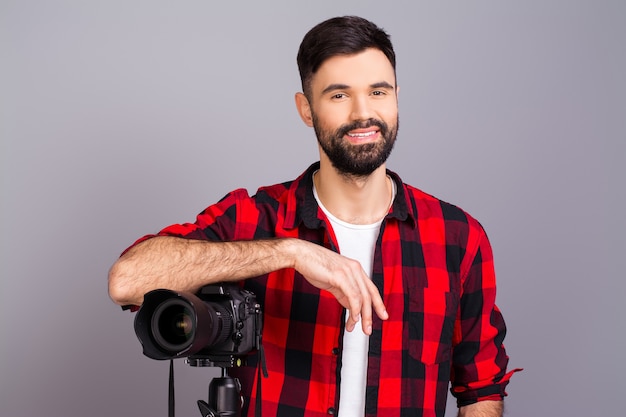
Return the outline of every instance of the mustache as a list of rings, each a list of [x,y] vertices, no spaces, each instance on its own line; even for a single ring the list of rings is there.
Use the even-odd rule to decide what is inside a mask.
[[[388,125],[381,120],[370,118],[370,119],[359,121],[355,121],[351,123],[340,126],[337,130],[337,134],[340,138],[346,135],[350,131],[358,129],[365,129],[374,126],[378,127],[380,130],[382,135],[386,137],[388,130]]]

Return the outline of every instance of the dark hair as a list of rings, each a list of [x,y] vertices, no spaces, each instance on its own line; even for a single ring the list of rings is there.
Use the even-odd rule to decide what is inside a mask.
[[[385,31],[366,19],[355,16],[343,16],[329,19],[313,27],[304,37],[300,45],[297,60],[303,91],[310,100],[310,86],[312,78],[324,61],[334,56],[341,55],[352,55],[363,51],[368,48],[378,49],[384,53],[389,60],[395,72],[396,64],[395,53],[389,36]]]

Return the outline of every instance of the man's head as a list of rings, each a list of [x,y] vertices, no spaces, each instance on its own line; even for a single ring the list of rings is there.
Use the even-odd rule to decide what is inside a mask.
[[[312,77],[326,60],[332,57],[340,55],[353,55],[370,48],[377,49],[384,53],[395,72],[396,62],[395,53],[389,36],[385,31],[366,19],[355,16],[345,16],[332,18],[318,24],[307,33],[301,42],[297,57],[297,61],[304,94],[310,99],[310,85]]]
[[[322,167],[328,162],[341,174],[354,177],[367,176],[383,165],[391,152],[396,138],[398,126],[397,93],[394,52],[388,36],[384,31],[365,19],[351,16],[331,19],[321,23],[309,31],[301,44],[298,59],[304,93],[296,93],[296,105],[303,121],[315,129],[320,148]]]

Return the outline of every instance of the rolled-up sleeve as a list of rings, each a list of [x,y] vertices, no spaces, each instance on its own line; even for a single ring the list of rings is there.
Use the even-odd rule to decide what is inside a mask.
[[[457,399],[457,405],[460,407],[484,400],[501,400],[507,395],[505,389],[512,375],[522,369],[517,369],[507,372],[508,359],[503,342],[506,332],[506,326],[502,315],[495,303],[496,293],[496,282],[492,250],[488,239],[482,227],[478,226],[470,236],[470,240],[462,268],[462,294],[454,330],[451,384],[451,392]]]

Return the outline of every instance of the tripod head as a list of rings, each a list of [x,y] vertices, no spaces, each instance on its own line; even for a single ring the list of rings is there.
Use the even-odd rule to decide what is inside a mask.
[[[227,375],[226,368],[222,368],[222,376],[214,379],[209,383],[208,402],[199,399],[198,404],[202,417],[240,417],[243,404],[243,398],[241,395],[241,386],[239,380],[231,377]]]
[[[187,363],[192,366],[207,367],[205,366],[218,367],[222,368],[222,376],[218,378],[214,378],[209,385],[208,396],[208,403],[199,399],[198,404],[202,417],[241,417],[242,410],[244,405],[244,399],[241,393],[241,386],[240,381],[236,378],[230,377],[227,372],[227,368],[238,367],[245,363],[245,358],[232,355],[224,355],[220,356],[212,355],[199,357],[191,356],[187,358]],[[265,357],[262,345],[259,344],[259,349],[257,352],[259,361],[257,365],[259,381],[257,385],[257,399],[255,415],[261,417],[261,376],[267,378],[268,374],[265,363]]]

